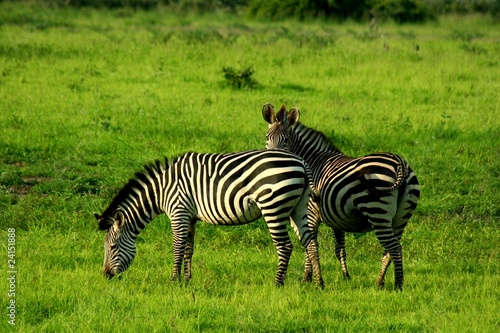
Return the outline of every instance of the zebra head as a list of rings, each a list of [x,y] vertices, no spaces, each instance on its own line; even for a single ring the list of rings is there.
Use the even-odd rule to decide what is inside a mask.
[[[277,114],[275,114],[275,109],[270,103],[266,103],[262,109],[262,113],[264,120],[270,125],[266,134],[266,149],[272,149],[277,148],[290,150],[289,142],[290,140],[290,130],[299,122],[299,110],[295,107],[288,111],[283,104]]]
[[[94,213],[94,215],[98,223],[101,230],[107,230],[104,243],[104,257],[103,272],[108,279],[112,278],[116,275],[126,270],[134,258],[136,254],[135,240],[133,233],[129,232],[128,227],[129,223],[126,223],[125,213],[117,209],[112,216],[104,216]]]

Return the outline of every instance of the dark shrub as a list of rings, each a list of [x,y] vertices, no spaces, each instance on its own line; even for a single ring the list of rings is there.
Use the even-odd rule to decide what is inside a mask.
[[[371,12],[377,16],[382,16],[391,18],[398,23],[419,22],[423,22],[430,19],[435,19],[435,15],[431,11],[427,3],[421,0],[378,0],[373,2],[373,6]]]
[[[250,67],[248,67],[238,71],[231,67],[223,67],[223,71],[225,80],[225,85],[234,88],[238,89],[247,88],[255,88],[259,83],[251,76],[254,74],[254,70]]]

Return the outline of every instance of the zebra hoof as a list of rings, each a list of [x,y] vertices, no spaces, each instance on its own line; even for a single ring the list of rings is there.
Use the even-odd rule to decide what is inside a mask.
[[[316,287],[322,290],[324,290],[324,282],[322,278],[320,281],[315,282]]]

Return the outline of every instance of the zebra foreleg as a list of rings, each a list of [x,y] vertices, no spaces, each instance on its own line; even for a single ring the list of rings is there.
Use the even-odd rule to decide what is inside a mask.
[[[312,264],[310,259],[309,256],[307,249],[306,248],[305,257],[305,263],[303,279],[303,283],[307,283],[312,282],[312,278],[313,272]]]
[[[192,276],[191,271],[192,259],[194,251],[194,242],[195,232],[196,222],[192,222],[189,226],[186,245],[185,249],[184,258],[184,278],[188,281],[190,280]]]
[[[310,200],[309,199],[307,207],[307,224],[310,229],[314,239],[315,245],[310,244],[306,247],[304,272],[303,279],[303,283],[311,282],[313,278],[313,270],[314,272],[315,280],[314,282],[322,288],[324,287],[324,283],[322,278],[319,260],[319,246],[317,241],[318,229],[320,222],[319,207],[316,201]],[[312,254],[309,250],[309,246],[311,246],[313,251]],[[315,269],[315,264],[317,261],[317,266]]]
[[[323,289],[324,287],[324,282],[322,276],[319,257],[319,252],[318,245],[316,237],[317,233],[317,230],[313,231],[309,231],[307,225],[303,225],[299,228],[295,223],[293,218],[291,218],[291,224],[293,228],[296,232],[302,244],[306,250],[305,267],[303,282],[310,282],[314,279],[314,284],[319,287]],[[306,222],[305,216],[302,221]],[[304,231],[306,230],[310,232]]]
[[[188,237],[189,223],[180,223],[172,221],[171,223],[172,227],[173,235],[173,247],[174,265],[172,274],[171,279],[173,281],[181,279],[181,271]]]
[[[344,278],[344,279],[349,280],[351,279],[350,275],[347,268],[346,260],[345,237],[345,233],[342,231],[334,229],[332,229],[332,234],[334,238],[335,242],[335,252],[336,256],[340,263]]]
[[[391,258],[390,254],[386,251],[385,250],[382,259],[382,265],[381,270],[378,277],[377,278],[376,283],[377,287],[382,288],[380,289],[384,288],[385,284],[385,275],[389,266],[391,262]]]
[[[312,239],[306,249],[306,253],[311,264],[314,277],[314,284],[322,289],[324,288],[324,283],[321,272],[319,257],[319,253],[318,244],[316,240],[317,239]]]

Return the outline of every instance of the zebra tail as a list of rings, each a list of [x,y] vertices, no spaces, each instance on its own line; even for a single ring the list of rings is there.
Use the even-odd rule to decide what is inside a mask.
[[[400,187],[408,176],[408,165],[400,156],[396,155],[395,156],[399,162],[397,168],[397,175],[395,183],[388,189],[389,193]]]
[[[309,195],[312,201],[315,202],[319,202],[320,195],[316,188],[315,188],[311,170],[310,169],[308,164],[304,161],[304,163],[306,174],[310,189],[310,193]]]
[[[370,192],[375,193],[386,193],[391,192],[395,190],[401,186],[405,181],[408,175],[408,165],[399,155],[394,155],[394,157],[397,161],[396,174],[396,179],[394,183],[390,186],[385,188],[375,187],[370,183],[371,179],[369,176],[371,173],[369,169],[364,169],[359,172],[360,173],[359,178],[363,184],[367,187]]]

